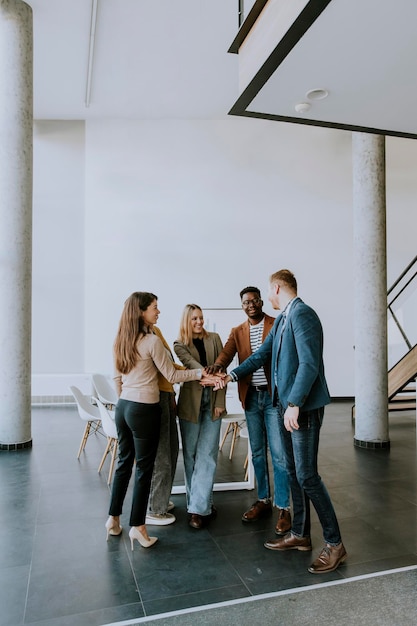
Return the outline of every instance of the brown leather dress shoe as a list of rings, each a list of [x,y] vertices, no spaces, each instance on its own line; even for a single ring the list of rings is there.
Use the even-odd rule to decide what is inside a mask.
[[[278,517],[275,529],[275,533],[282,536],[288,533],[291,529],[291,516],[289,511],[285,509],[278,509]]]
[[[263,502],[262,500],[258,500],[244,513],[242,517],[242,521],[247,523],[256,521],[260,519],[268,516],[272,514],[272,506],[271,502]]]
[[[199,529],[203,528],[204,523],[203,520],[202,516],[198,514],[191,514],[190,521],[189,519],[189,524],[192,528]]]
[[[333,546],[326,544],[318,557],[308,569],[309,572],[314,573],[325,573],[335,571],[339,565],[344,562],[347,557],[347,554],[342,542],[337,546]]]
[[[288,550],[311,551],[312,549],[311,541],[310,537],[303,537],[301,538],[297,537],[291,533],[289,533],[285,536],[280,539],[266,541],[264,544],[264,547],[271,550],[275,550],[282,551]]]

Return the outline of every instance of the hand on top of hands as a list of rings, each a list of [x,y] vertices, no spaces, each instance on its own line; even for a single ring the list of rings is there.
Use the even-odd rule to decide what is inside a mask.
[[[208,368],[204,368],[202,376],[199,383],[203,386],[213,386],[214,390],[223,389],[226,385],[225,378],[227,374],[212,374],[208,373]]]
[[[223,372],[223,369],[221,365],[217,364],[212,364],[214,365],[206,366],[203,371],[209,375],[212,375],[217,374]]]

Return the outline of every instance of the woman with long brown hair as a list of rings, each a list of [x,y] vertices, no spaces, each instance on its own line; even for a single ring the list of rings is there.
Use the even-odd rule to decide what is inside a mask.
[[[119,459],[113,483],[108,519],[106,523],[107,537],[121,534],[120,517],[130,478],[134,461],[136,460],[135,478],[130,519],[131,528],[129,534],[132,551],[135,538],[144,547],[150,547],[157,541],[157,537],[149,537],[146,529],[145,520],[154,463],[160,432],[160,416],[161,410],[159,402],[158,371],[171,383],[200,380],[202,384],[213,384],[212,379],[205,377],[201,368],[182,370],[175,369],[171,358],[159,337],[152,333],[152,328],[159,316],[157,296],[148,292],[133,292],[125,303],[114,345],[115,379],[119,397],[115,413],[119,447]]]

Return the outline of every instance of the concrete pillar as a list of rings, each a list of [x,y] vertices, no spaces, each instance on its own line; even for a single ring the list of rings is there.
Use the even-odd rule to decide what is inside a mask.
[[[31,296],[32,218],[33,88],[33,31],[32,8],[21,0],[0,0],[0,450],[14,450],[31,446]]]
[[[387,316],[386,228],[385,159],[385,137],[364,133],[352,133],[353,166],[354,247],[354,300],[355,352],[355,431],[354,446],[366,448],[389,448],[388,401]]]

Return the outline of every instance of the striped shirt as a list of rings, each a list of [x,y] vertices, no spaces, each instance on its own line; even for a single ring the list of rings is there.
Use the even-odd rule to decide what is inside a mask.
[[[264,318],[259,323],[254,325],[250,324],[250,342],[252,353],[256,352],[262,344],[263,342]],[[255,386],[263,386],[267,385],[267,381],[263,366],[256,371],[252,375],[252,379],[251,384]]]

